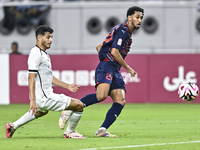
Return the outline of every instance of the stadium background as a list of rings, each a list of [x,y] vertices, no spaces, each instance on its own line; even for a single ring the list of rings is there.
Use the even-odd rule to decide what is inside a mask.
[[[127,89],[126,101],[132,103],[182,103],[177,94],[178,85],[185,80],[190,80],[198,84],[200,71],[198,68],[199,61],[200,35],[200,18],[199,5],[197,1],[71,1],[69,2],[47,1],[33,2],[35,1],[9,2],[2,1],[0,4],[0,58],[1,79],[0,93],[2,96],[0,104],[19,103],[28,103],[27,70],[27,56],[30,50],[35,44],[35,39],[34,30],[37,25],[42,24],[49,24],[54,30],[54,40],[52,46],[48,51],[52,59],[53,69],[56,76],[65,81],[71,82],[73,81],[81,85],[81,89],[75,94],[69,93],[59,88],[54,88],[56,92],[60,93],[62,92],[74,97],[80,98],[86,94],[94,92],[94,70],[98,62],[98,58],[95,48],[105,37],[113,25],[126,21],[126,12],[127,8],[134,5],[138,5],[145,9],[145,14],[142,26],[139,30],[133,33],[133,42],[130,54],[126,59],[129,65],[133,67],[138,74],[136,78],[131,79],[126,70],[122,69]],[[19,49],[24,55],[17,56],[9,55],[10,51],[10,46],[13,41],[19,42]],[[104,102],[111,102],[109,99]],[[198,98],[195,102],[199,102]]]

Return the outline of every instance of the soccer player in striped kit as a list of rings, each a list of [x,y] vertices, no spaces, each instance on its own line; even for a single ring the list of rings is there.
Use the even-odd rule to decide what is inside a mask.
[[[140,25],[141,25],[144,14],[144,10],[141,8],[136,6],[132,6],[127,11],[127,16],[128,22],[120,24],[113,27],[107,36],[102,43],[97,46],[96,49],[98,53],[100,61],[95,71],[96,93],[89,94],[85,96],[81,99],[85,107],[93,104],[98,103],[106,99],[108,95],[112,98],[113,102],[112,107],[108,111],[106,115],[105,119],[103,123],[97,131],[94,136],[97,137],[118,137],[115,135],[110,134],[107,130],[115,121],[121,112],[125,104],[125,94],[126,90],[124,81],[120,71],[121,66],[125,68],[131,75],[131,77],[135,77],[136,73],[124,60],[130,50],[130,48],[132,41],[132,33],[135,29],[139,29]],[[60,128],[64,127],[71,112],[69,111],[63,111],[59,120],[59,124]]]

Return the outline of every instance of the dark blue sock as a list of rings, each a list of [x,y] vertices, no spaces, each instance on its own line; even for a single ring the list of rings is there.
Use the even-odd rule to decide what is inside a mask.
[[[87,107],[88,106],[99,102],[96,97],[96,93],[92,93],[94,94],[89,94],[80,99],[80,100],[84,105],[84,107]]]
[[[109,109],[106,115],[106,117],[102,125],[101,126],[101,127],[105,127],[107,129],[110,127],[117,118],[121,112],[121,110],[122,110],[124,106],[118,103],[113,103],[112,107]]]

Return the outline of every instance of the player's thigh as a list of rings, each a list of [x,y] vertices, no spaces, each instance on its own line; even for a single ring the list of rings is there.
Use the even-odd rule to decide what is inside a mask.
[[[98,86],[96,88],[96,94],[98,101],[102,101],[106,99],[108,95],[110,88],[110,84],[106,83],[100,83],[102,84],[98,84]]]
[[[115,89],[110,92],[111,99],[112,97],[113,102],[115,102],[119,103],[124,106],[125,104],[125,90],[123,89]]]
[[[107,97],[110,90],[110,86],[112,82],[112,76],[114,75],[112,75],[114,71],[107,65],[104,64],[106,63],[101,63],[97,68],[95,74],[96,91],[96,93],[98,101],[103,101]]]
[[[122,90],[126,91],[125,84],[122,76],[119,70],[116,70],[114,74],[113,73],[113,78],[112,83],[110,87],[110,91],[114,90],[115,89],[124,89]]]
[[[73,110],[79,112],[83,111],[83,106],[84,108],[83,104],[79,99],[71,98],[71,102],[69,106],[68,105],[67,110]]]
[[[49,110],[54,111],[62,111],[69,107],[69,106],[71,102],[71,97],[67,96],[63,94],[58,94],[52,93],[50,94],[49,94],[47,98],[45,97],[41,99],[37,99],[36,101],[38,106],[38,110],[41,112],[45,112]]]

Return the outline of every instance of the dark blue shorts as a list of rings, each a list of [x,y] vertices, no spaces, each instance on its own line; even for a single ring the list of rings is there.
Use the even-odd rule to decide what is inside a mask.
[[[110,84],[110,89],[109,94],[112,90],[117,89],[124,89],[126,91],[125,87],[125,83],[124,83],[122,75],[121,75],[119,66],[115,63],[113,62],[101,61],[98,65],[95,72],[95,81],[96,85],[95,87],[99,86],[97,85],[102,83],[106,83]]]

